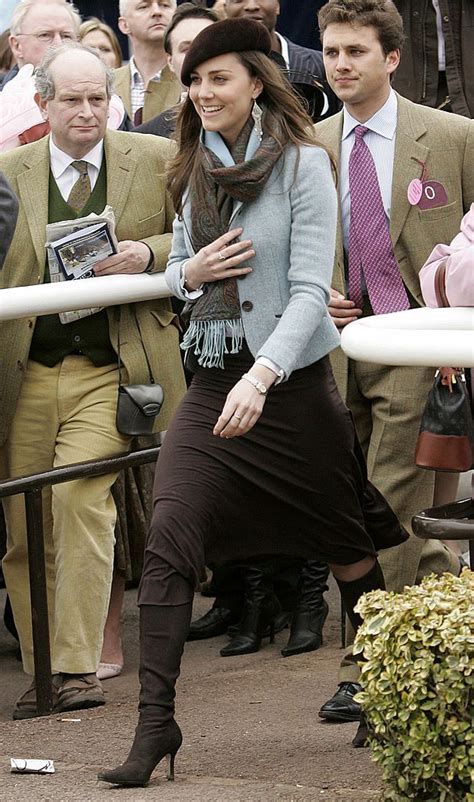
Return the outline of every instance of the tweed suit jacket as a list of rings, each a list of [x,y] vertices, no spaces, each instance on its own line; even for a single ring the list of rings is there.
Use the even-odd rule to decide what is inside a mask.
[[[229,228],[243,227],[242,239],[251,238],[256,254],[247,264],[254,269],[237,283],[247,346],[255,357],[262,355],[272,360],[284,370],[287,378],[292,371],[317,361],[338,345],[339,336],[327,312],[334,248],[336,221],[336,193],[327,154],[320,148],[305,146],[299,149],[299,164],[295,178],[298,150],[288,146],[283,157],[277,162],[265,187],[256,200],[247,204],[236,203]],[[183,220],[174,220],[173,242],[166,274],[167,281],[174,294],[185,300],[180,281],[182,262],[194,254],[190,236],[192,227],[190,202],[185,202]]]
[[[174,105],[179,101],[182,90],[180,83],[169,67],[165,66],[161,72],[160,81],[150,81],[145,92],[142,118],[142,122],[146,122],[157,115]],[[129,64],[114,71],[114,81],[115,91],[121,98],[133,125],[131,97],[131,74]]]
[[[462,117],[415,104],[397,94],[398,109],[391,203],[390,233],[394,251],[404,283],[419,306],[424,305],[419,282],[419,272],[437,242],[450,242],[458,231],[461,220],[474,198],[474,122]],[[423,162],[430,178],[441,182],[446,189],[448,201],[444,206],[423,211],[409,203],[407,195],[408,186],[413,179],[421,177]],[[343,120],[343,112],[316,125],[318,139],[339,159]],[[346,285],[342,231],[339,217],[333,280],[333,287],[346,296]],[[333,356],[333,363],[341,392],[346,394],[348,361],[340,349]]]
[[[18,212],[18,201],[5,176],[0,172],[0,270],[3,265],[7,253],[14,233]]]
[[[117,239],[142,240],[152,249],[156,272],[164,271],[171,242],[171,231],[174,214],[170,198],[165,191],[165,165],[172,152],[173,144],[161,138],[107,130],[104,140],[104,152],[107,170],[107,203],[115,210]],[[48,221],[48,194],[50,169],[49,137],[0,155],[0,169],[5,173],[18,197],[20,205],[16,231],[0,277],[0,288],[33,285],[43,282],[45,270],[45,227]],[[157,420],[157,429],[164,430],[185,389],[178,344],[178,334],[169,299],[155,300],[121,306],[120,334],[121,356],[131,384],[148,382],[148,373],[145,355],[137,327],[138,321],[147,355],[155,377],[164,387],[165,402]],[[5,440],[20,392],[36,318],[0,322],[0,444]],[[117,350],[118,330],[118,307],[108,307],[109,329],[112,346]]]

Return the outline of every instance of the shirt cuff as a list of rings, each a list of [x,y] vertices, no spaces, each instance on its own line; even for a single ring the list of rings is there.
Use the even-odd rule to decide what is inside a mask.
[[[196,290],[190,291],[185,288],[185,279],[186,281],[185,270],[186,266],[189,260],[185,260],[181,265],[180,278],[180,287],[185,297],[190,300],[195,300],[200,297],[203,293],[203,283]]]
[[[263,356],[259,356],[256,360],[256,364],[260,364],[266,367],[270,370],[277,375],[277,379],[274,384],[277,385],[283,381],[285,377],[285,372],[275,363],[270,359]]]

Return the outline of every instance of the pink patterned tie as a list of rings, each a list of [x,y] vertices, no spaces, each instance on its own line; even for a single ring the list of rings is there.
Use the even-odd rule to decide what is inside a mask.
[[[375,314],[381,314],[409,309],[410,305],[393,249],[374,162],[370,151],[363,138],[368,129],[360,124],[354,129],[355,139],[349,161],[350,220],[349,239],[349,296],[360,309],[363,304],[361,281],[363,273],[371,306]]]

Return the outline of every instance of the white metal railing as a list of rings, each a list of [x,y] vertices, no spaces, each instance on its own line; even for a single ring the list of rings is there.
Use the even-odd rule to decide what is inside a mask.
[[[342,331],[342,347],[351,358],[390,365],[417,365],[422,366],[457,365],[467,367],[474,367],[474,308],[460,308],[434,309],[425,308],[384,315],[371,316],[350,324]],[[171,296],[163,274],[119,275],[97,277],[92,280],[69,281],[0,290],[0,320],[6,320],[55,313],[96,306],[107,306]]]
[[[163,274],[115,275],[79,280],[4,289],[0,291],[0,320],[5,320],[70,311],[91,307],[108,306],[124,303],[143,301],[155,298],[167,297],[171,295]]]
[[[474,307],[458,307],[440,309],[422,308],[389,314],[367,317],[350,324],[343,330],[341,344],[346,354],[353,359],[389,365],[420,366],[429,366],[438,367],[442,365],[469,367],[474,366]]]

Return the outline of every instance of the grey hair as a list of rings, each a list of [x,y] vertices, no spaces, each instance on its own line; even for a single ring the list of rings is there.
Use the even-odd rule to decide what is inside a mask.
[[[55,89],[53,76],[51,70],[51,65],[58,56],[72,49],[79,50],[89,53],[97,59],[104,71],[106,78],[106,92],[108,100],[114,92],[114,70],[110,68],[106,67],[96,49],[77,43],[72,43],[55,48],[48,48],[43,58],[37,67],[34,76],[36,89],[41,99],[45,101],[53,99],[55,95]]]
[[[20,0],[20,1],[13,11],[10,24],[10,34],[16,36],[21,33],[24,20],[31,9],[38,4],[38,0]],[[72,4],[64,0],[64,2],[54,2],[54,5],[63,5],[70,15],[74,30],[77,36],[79,35],[79,29],[81,22],[81,18],[77,10]]]

